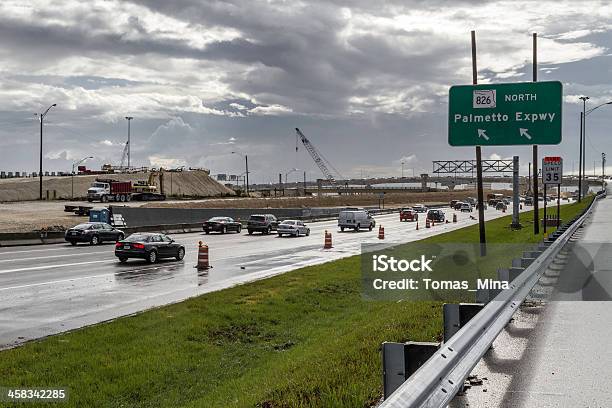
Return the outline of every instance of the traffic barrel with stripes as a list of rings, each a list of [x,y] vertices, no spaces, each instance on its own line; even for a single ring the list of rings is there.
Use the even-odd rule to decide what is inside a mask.
[[[332,247],[332,234],[326,230],[325,229],[325,234],[324,249],[331,249]]]
[[[201,241],[199,241],[198,252],[197,269],[209,269],[210,267],[209,256],[209,247]]]
[[[384,240],[382,239],[386,238],[384,236],[384,228],[383,226],[379,226],[378,239]]]
[[[426,218],[426,228],[430,228],[431,227],[430,223],[430,219],[428,218]]]

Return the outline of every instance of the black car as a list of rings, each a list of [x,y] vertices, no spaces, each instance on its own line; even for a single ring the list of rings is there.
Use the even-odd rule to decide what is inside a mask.
[[[116,242],[123,239],[125,235],[123,231],[117,229],[106,223],[100,222],[90,222],[86,223],[80,224],[65,231],[65,240],[73,245],[75,245],[80,242],[85,242],[91,245],[97,245],[103,243],[104,241],[109,242]]]
[[[208,221],[204,222],[203,227],[204,233],[208,234],[213,231],[219,232],[223,234],[227,232],[234,231],[240,233],[242,228],[241,223],[236,221],[230,217],[211,217]]]
[[[268,234],[272,231],[277,229],[278,225],[278,220],[274,215],[270,214],[258,214],[254,215],[251,215],[248,221],[247,226],[248,233],[251,234],[254,232],[261,232],[264,234]]]
[[[144,259],[150,263],[154,263],[163,258],[174,258],[179,261],[183,259],[185,254],[185,248],[181,244],[177,243],[170,237],[164,234],[156,233],[135,233],[115,244],[115,256],[118,257],[120,262],[124,263],[130,258],[137,258]]]
[[[496,204],[495,209],[498,210],[503,210],[503,211],[507,210],[507,204],[502,201],[500,201]]]
[[[427,212],[427,219],[431,220],[435,222],[444,222],[445,220],[445,216],[443,210],[433,209]]]

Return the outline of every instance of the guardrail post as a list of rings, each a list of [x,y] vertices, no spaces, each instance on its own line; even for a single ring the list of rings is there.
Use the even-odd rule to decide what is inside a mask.
[[[421,366],[439,349],[440,344],[433,342],[409,342],[405,343],[383,342],[382,347],[383,385],[383,398],[386,399],[410,377]]]
[[[525,269],[536,259],[532,258],[528,258],[522,257],[524,258],[517,258],[512,260],[512,267],[515,268],[521,268]]]
[[[450,304],[448,303],[443,305],[443,309],[444,341],[445,343],[456,333],[473,317],[485,306],[481,303],[470,303]]]

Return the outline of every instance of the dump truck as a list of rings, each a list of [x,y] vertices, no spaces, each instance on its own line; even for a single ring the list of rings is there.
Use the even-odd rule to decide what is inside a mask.
[[[101,179],[97,178],[91,185],[87,193],[87,198],[89,202],[97,201],[106,202],[110,201],[121,202],[125,202],[133,200],[140,201],[162,201],[166,199],[165,194],[157,192],[157,186],[150,184],[145,186],[143,182],[138,182],[133,185],[131,181],[121,181],[110,179]]]

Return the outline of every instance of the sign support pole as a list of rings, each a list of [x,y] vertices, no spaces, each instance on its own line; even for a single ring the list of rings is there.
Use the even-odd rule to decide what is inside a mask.
[[[560,188],[561,184],[558,184],[557,189],[557,228],[560,228]]]
[[[477,145],[476,148],[477,186],[478,207],[479,225],[480,247],[480,256],[486,256],[486,234],[484,216],[484,198],[483,187],[482,164],[481,146]],[[476,42],[475,31],[471,30],[471,43],[472,67],[473,84],[477,85],[477,74],[476,51]]]
[[[519,156],[513,156],[513,205],[512,222],[511,226],[516,229],[521,228],[519,217],[519,160]]]
[[[537,235],[539,234],[539,219],[538,196],[538,172],[537,168],[538,158],[538,152],[537,145],[533,145],[533,190],[534,198],[533,202],[534,234]],[[537,82],[537,33],[533,33],[533,82]]]
[[[537,145],[533,145],[533,204],[534,208],[533,210],[534,230],[534,234],[537,235],[539,234],[539,222],[538,199],[538,174],[537,176],[538,170],[537,162],[538,158]]]
[[[543,196],[544,200],[543,201],[543,219],[544,217],[543,230],[544,234],[546,234],[547,230],[547,184],[544,183],[544,187]]]

